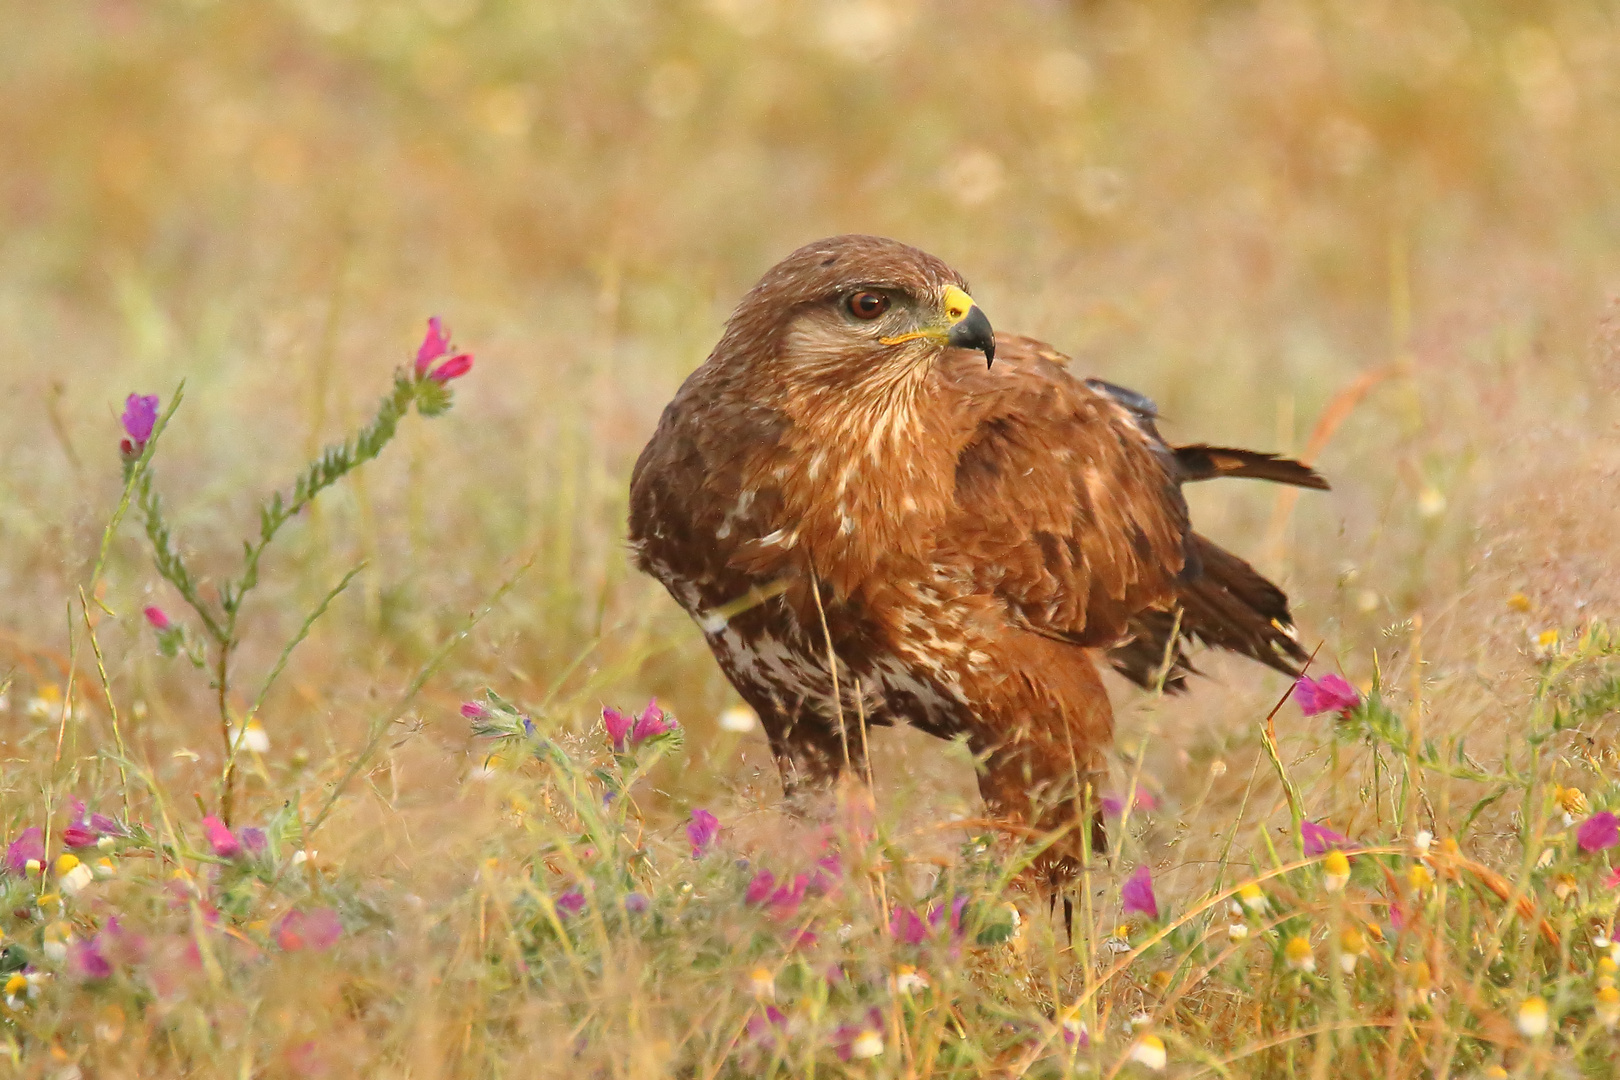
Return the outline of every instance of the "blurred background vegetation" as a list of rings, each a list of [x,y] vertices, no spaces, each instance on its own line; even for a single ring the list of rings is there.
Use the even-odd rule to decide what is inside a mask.
[[[1235,483],[1195,493],[1199,525],[1285,582],[1324,665],[1445,691],[1442,721],[1485,737],[1527,690],[1526,634],[1617,609],[1615,375],[1607,317],[1620,274],[1620,16],[1600,2],[1442,4],[1430,0],[933,3],[903,0],[516,3],[505,0],[131,0],[0,5],[0,382],[0,659],[12,673],[7,756],[28,759],[56,730],[26,715],[25,702],[67,673],[67,600],[86,578],[119,486],[117,413],[127,392],[188,393],[157,460],[158,483],[197,566],[226,568],[260,498],[366,416],[434,313],[479,357],[445,421],[407,424],[399,447],[318,505],[251,604],[245,664],[266,666],[312,604],[359,557],[372,562],[299,654],[263,715],[274,749],[250,780],[249,802],[277,803],[343,771],[376,698],[393,693],[454,625],[532,553],[536,566],[429,690],[414,727],[389,751],[394,813],[441,819],[477,755],[453,706],[485,684],[585,725],[603,700],[629,705],[657,692],[696,733],[688,794],[728,784],[769,802],[777,789],[760,736],[719,735],[712,718],[733,699],[695,632],[655,584],[629,571],[622,544],[626,476],[661,407],[713,342],[740,291],[793,246],[834,231],[884,232],[936,252],[965,273],[997,328],[1040,335],[1075,357],[1077,367],[1157,398],[1171,437],[1303,453],[1316,432],[1333,490],[1282,514],[1273,492]],[[156,657],[138,611],[146,602],[176,608],[127,525],[105,580],[102,638],[115,691],[141,703],[131,736],[175,791],[209,790],[220,764],[200,679]],[[1283,688],[1277,677],[1214,660],[1190,699],[1162,706],[1121,690],[1123,744],[1155,731],[1148,775],[1167,793],[1197,788],[1211,759],[1257,754],[1252,721]],[[90,769],[106,724],[94,699],[71,727],[69,760]],[[1370,813],[1351,786],[1321,789],[1315,809],[1351,819]],[[1293,724],[1283,738],[1289,760],[1314,753],[1320,733]],[[475,844],[479,818],[430,842]],[[972,782],[960,768],[942,783],[971,805]],[[1425,668],[1410,667],[1421,627]]]

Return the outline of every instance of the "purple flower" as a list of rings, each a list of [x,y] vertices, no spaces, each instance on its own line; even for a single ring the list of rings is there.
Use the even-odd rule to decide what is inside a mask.
[[[928,937],[929,927],[927,922],[910,909],[897,907],[891,915],[890,926],[890,933],[899,942],[909,945],[919,945]]]
[[[1157,809],[1158,803],[1156,798],[1152,793],[1141,788],[1136,788],[1131,803],[1131,809],[1149,812]],[[1111,817],[1121,817],[1126,807],[1122,796],[1110,796],[1102,797],[1101,805],[1104,815]]]
[[[686,827],[686,833],[691,846],[692,857],[696,859],[702,857],[718,836],[720,829],[719,821],[713,814],[704,809],[699,808],[692,811],[691,820]]]
[[[6,866],[13,874],[22,875],[27,874],[27,864],[31,861],[43,864],[45,860],[45,852],[42,836],[42,830],[38,827],[28,827],[8,847],[6,855]]]
[[[1353,852],[1358,846],[1343,835],[1329,828],[1305,820],[1301,825],[1301,831],[1304,854],[1309,857],[1324,854],[1330,850],[1336,849]]]
[[[428,329],[423,341],[419,347],[415,362],[415,372],[418,377],[424,375],[432,363],[449,352],[450,346],[450,337],[443,329],[440,318],[435,316],[428,319]]]
[[[840,856],[835,850],[818,858],[809,878],[807,887],[810,892],[817,894],[826,894],[832,892],[844,876]]]
[[[343,930],[340,918],[333,909],[324,907],[305,912],[295,910],[287,912],[273,929],[273,937],[279,948],[289,952],[304,950],[323,951],[333,946],[341,938]]]
[[[126,400],[126,406],[121,418],[122,425],[127,437],[121,444],[121,450],[127,457],[140,454],[151,437],[158,415],[159,398],[155,395],[144,395],[130,394]]]
[[[471,370],[474,360],[473,355],[464,353],[457,355],[446,361],[428,374],[428,378],[441,384],[463,376]]]
[[[242,853],[241,843],[228,827],[218,818],[209,814],[201,821],[206,840],[215,855],[222,858],[235,858]]]
[[[636,719],[634,727],[631,732],[631,740],[634,745],[678,729],[679,725],[675,719],[658,708],[656,699],[652,699],[646,708]]]
[[[632,719],[614,708],[605,706],[602,711],[602,724],[611,742],[615,753],[623,753],[626,748],[626,741],[632,726]]]
[[[1620,821],[1613,812],[1604,811],[1595,814],[1583,821],[1577,829],[1577,841],[1582,851],[1590,853],[1609,848],[1620,842]]]
[[[168,616],[159,606],[150,605],[143,608],[143,615],[151,626],[159,632],[167,631],[171,627],[171,622]]]
[[[627,911],[632,914],[641,914],[646,912],[650,905],[648,898],[639,892],[631,892],[624,897],[624,905]]]
[[[763,869],[752,878],[745,892],[745,902],[754,905],[762,905],[768,902],[776,887],[775,875],[767,869]]]
[[[1326,712],[1347,713],[1362,701],[1359,692],[1340,676],[1330,672],[1318,680],[1303,676],[1298,679],[1293,689],[1293,694],[1305,716],[1313,716]]]
[[[1147,864],[1140,864],[1121,889],[1123,910],[1126,914],[1135,913],[1142,913],[1155,920],[1159,918],[1159,910],[1152,883],[1151,873]]]
[[[555,902],[557,909],[567,916],[578,914],[586,905],[586,899],[582,890],[574,888],[567,891],[557,898]]]
[[[788,1018],[775,1005],[767,1005],[763,1015],[757,1014],[750,1018],[747,1025],[747,1032],[750,1038],[756,1041],[774,1042],[777,1034],[771,1029],[785,1027]]]
[[[267,849],[267,834],[265,829],[257,827],[244,827],[240,833],[240,840],[243,847],[250,853],[254,855],[263,855]]]
[[[113,967],[101,950],[100,935],[93,939],[76,942],[69,948],[68,961],[70,970],[81,978],[104,979],[112,975]]]
[[[963,915],[970,898],[965,894],[960,894],[953,898],[948,907],[949,915],[948,924],[953,938],[960,938],[963,933]],[[928,920],[930,927],[937,926],[946,913],[947,907],[943,905],[935,905],[929,911]]]
[[[484,718],[488,712],[487,708],[481,703],[472,701],[467,701],[460,706],[460,714],[467,720],[474,721]]]

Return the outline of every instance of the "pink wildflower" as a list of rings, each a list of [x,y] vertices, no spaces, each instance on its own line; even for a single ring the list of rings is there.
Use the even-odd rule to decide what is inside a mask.
[[[934,905],[929,912],[928,919],[930,927],[937,926],[948,910],[949,914],[948,924],[953,938],[960,938],[964,932],[963,917],[969,898],[966,894],[960,894],[953,898],[949,905]]]
[[[567,891],[557,898],[555,902],[557,909],[567,916],[571,916],[579,913],[586,905],[586,899],[582,890],[574,888]]]
[[[125,409],[121,417],[122,425],[127,437],[121,444],[121,451],[127,456],[139,455],[151,437],[158,415],[159,398],[155,395],[130,394],[127,398]]]
[[[1620,888],[1620,868],[1616,868],[1603,880],[1602,884],[1608,888]]]
[[[632,718],[611,707],[605,706],[602,711],[602,723],[616,753],[623,753],[626,748],[626,741],[632,726]]]
[[[440,318],[435,316],[428,319],[428,330],[417,352],[415,363],[415,371],[418,377],[425,375],[432,363],[447,354],[450,349],[450,337],[443,329]]]
[[[692,811],[691,820],[685,828],[691,847],[693,859],[702,857],[718,836],[720,829],[719,821],[713,814],[704,809],[699,808]]]
[[[43,864],[45,859],[42,831],[39,827],[28,827],[8,847],[6,855],[6,866],[13,874],[22,875],[27,874],[27,864],[31,861]]]
[[[843,875],[843,870],[838,852],[830,852],[818,859],[808,881],[807,887],[810,892],[818,894],[830,893],[836,888]]]
[[[1362,701],[1359,692],[1338,674],[1329,673],[1317,680],[1306,676],[1300,677],[1293,688],[1293,694],[1305,716],[1313,716],[1326,712],[1346,714]]]
[[[903,944],[912,945],[919,945],[928,937],[929,929],[928,923],[909,908],[896,907],[890,919],[890,933],[895,939]]]
[[[1329,828],[1305,820],[1301,825],[1304,854],[1309,857],[1323,854],[1334,849],[1349,851],[1355,850],[1357,846],[1343,835]]]
[[[1580,850],[1591,853],[1620,844],[1620,821],[1613,812],[1603,811],[1588,817],[1577,829],[1577,839]]]
[[[81,978],[96,979],[105,979],[112,975],[113,967],[102,951],[99,937],[74,943],[69,949],[68,962],[70,970]]]
[[[776,1034],[773,1029],[784,1028],[787,1023],[787,1016],[774,1005],[767,1005],[763,1015],[757,1014],[750,1018],[747,1024],[747,1033],[751,1039],[761,1042],[775,1042]]]
[[[767,869],[759,871],[750,881],[745,893],[745,903],[757,905],[765,904],[774,892],[776,885],[774,874]]]
[[[470,354],[458,354],[440,365],[428,374],[428,378],[439,383],[444,383],[463,376],[469,372],[473,365],[474,357]]]
[[[654,698],[637,718],[630,737],[633,744],[639,744],[643,742],[678,729],[679,725],[675,718],[660,710]]]
[[[171,625],[171,621],[165,612],[159,606],[151,605],[143,608],[143,615],[151,626],[159,632],[167,631]]]
[[[295,910],[287,912],[274,928],[273,937],[278,946],[288,952],[304,950],[323,951],[333,946],[342,937],[342,926],[340,918],[333,909],[324,907],[305,912]]]
[[[1150,812],[1158,808],[1158,801],[1152,793],[1139,787],[1135,790],[1130,809]],[[1101,806],[1105,816],[1116,817],[1122,816],[1125,806],[1123,797],[1110,795],[1102,797]]]
[[[1150,869],[1147,864],[1140,864],[1123,886],[1121,894],[1123,911],[1127,914],[1134,913],[1142,913],[1155,920],[1159,918],[1159,909],[1153,887]]]
[[[773,917],[779,920],[785,920],[792,917],[797,912],[805,893],[808,879],[806,874],[798,874],[789,882],[776,888],[767,901],[766,905]]]
[[[242,846],[239,840],[223,822],[213,815],[208,815],[201,821],[205,836],[215,856],[223,858],[234,858],[242,854]]]

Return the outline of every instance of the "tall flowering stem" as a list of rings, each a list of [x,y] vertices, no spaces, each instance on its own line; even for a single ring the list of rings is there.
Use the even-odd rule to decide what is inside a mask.
[[[168,412],[156,421],[150,437],[135,452],[125,450],[126,483],[143,518],[157,571],[195,612],[212,649],[208,660],[226,758],[221,780],[221,819],[228,827],[233,817],[237,743],[229,707],[233,655],[241,641],[238,622],[245,599],[259,585],[261,560],[284,526],[311,504],[320,493],[377,456],[395,436],[400,422],[413,407],[423,416],[437,416],[449,409],[452,399],[446,380],[416,365],[400,369],[371,422],[341,444],[330,446],[297,477],[290,492],[277,491],[260,506],[258,536],[244,542],[241,571],[220,584],[217,602],[203,598],[176,542],[154,485],[150,458],[158,435],[179,401],[178,391]],[[251,712],[256,712],[292,651],[334,599],[358,573],[358,566],[327,594],[286,647],[255,698]],[[444,334],[435,319],[420,353],[434,351]]]

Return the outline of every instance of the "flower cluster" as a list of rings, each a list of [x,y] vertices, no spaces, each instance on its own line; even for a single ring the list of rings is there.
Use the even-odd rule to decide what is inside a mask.
[[[639,715],[629,715],[611,707],[603,707],[602,712],[602,724],[615,753],[622,754],[659,739],[664,736],[678,733],[681,727],[674,717],[661,710],[654,698]]]

